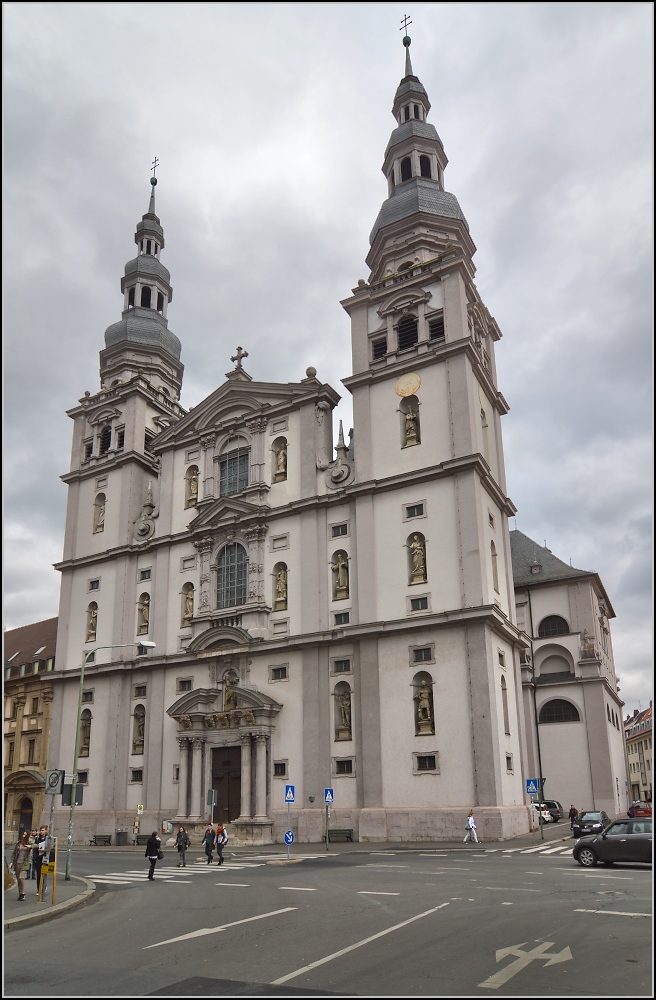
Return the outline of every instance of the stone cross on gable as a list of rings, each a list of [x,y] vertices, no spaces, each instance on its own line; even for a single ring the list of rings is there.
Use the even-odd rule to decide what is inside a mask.
[[[231,361],[236,363],[236,369],[241,370],[242,368],[242,359],[249,356],[247,352],[242,350],[241,346],[238,346],[237,351],[235,356],[231,357]]]
[[[407,26],[412,23],[412,22],[408,16],[409,15],[404,15],[402,22],[401,28],[398,30],[404,30],[404,31],[407,36]]]
[[[152,164],[151,164],[153,172],[153,176],[155,176],[157,166],[159,166],[159,161],[157,157],[155,157]]]

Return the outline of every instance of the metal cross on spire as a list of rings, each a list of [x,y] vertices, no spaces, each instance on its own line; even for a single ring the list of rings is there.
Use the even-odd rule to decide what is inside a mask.
[[[406,15],[404,15],[401,26],[399,30],[403,30],[407,36],[407,29],[408,25],[412,23],[411,19]]]
[[[242,370],[242,359],[248,356],[248,352],[242,350],[241,346],[238,346],[235,356],[231,357],[231,361],[236,363],[236,370]]]
[[[156,169],[158,165],[159,167],[159,161],[157,157],[155,157],[151,165],[152,167],[154,177],[156,174]]]

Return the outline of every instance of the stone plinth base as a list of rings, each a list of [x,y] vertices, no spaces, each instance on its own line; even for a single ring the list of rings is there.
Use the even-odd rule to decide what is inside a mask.
[[[273,821],[265,816],[264,818],[239,818],[227,826],[231,843],[237,846],[248,845],[265,845],[274,843],[272,828],[273,828]]]

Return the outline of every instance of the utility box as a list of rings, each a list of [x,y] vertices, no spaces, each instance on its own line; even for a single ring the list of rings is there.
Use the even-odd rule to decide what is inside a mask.
[[[128,834],[127,830],[120,830],[116,832],[116,846],[128,846]]]

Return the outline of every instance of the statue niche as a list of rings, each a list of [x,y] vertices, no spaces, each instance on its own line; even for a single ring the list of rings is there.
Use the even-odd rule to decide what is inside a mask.
[[[401,399],[399,411],[401,416],[401,439],[402,447],[405,448],[417,445],[421,443],[419,407],[419,401],[415,394]]]
[[[187,583],[183,585],[182,596],[182,609],[181,626],[184,627],[190,625],[194,614],[194,588],[192,583]]]
[[[272,449],[273,458],[272,481],[275,482],[285,481],[287,478],[287,451],[288,449],[287,440],[283,437],[277,439],[273,442]]]
[[[408,550],[409,562],[409,585],[420,584],[427,583],[426,554],[425,537],[420,533],[413,533],[408,539],[405,546]]]
[[[421,673],[416,675],[413,680],[415,708],[415,732],[417,736],[435,734],[432,679],[429,673]]]
[[[334,575],[333,598],[335,601],[349,598],[349,569],[347,552],[340,550],[333,554],[333,560],[330,565]]]
[[[234,673],[230,672],[224,676],[224,712],[229,712],[237,709],[237,692],[234,690],[238,683],[238,679]]]
[[[341,682],[336,685],[334,693],[335,703],[335,740],[352,740],[351,708],[351,691],[349,685],[345,682]]]
[[[285,563],[278,563],[274,568],[274,598],[273,607],[275,611],[284,610],[288,609],[288,570]]]
[[[196,506],[198,501],[199,473],[198,467],[194,465],[187,470],[186,476],[185,507],[191,507]]]
[[[138,620],[137,635],[143,635],[148,634],[149,630],[150,602],[149,594],[143,593],[140,597],[138,607]]]

